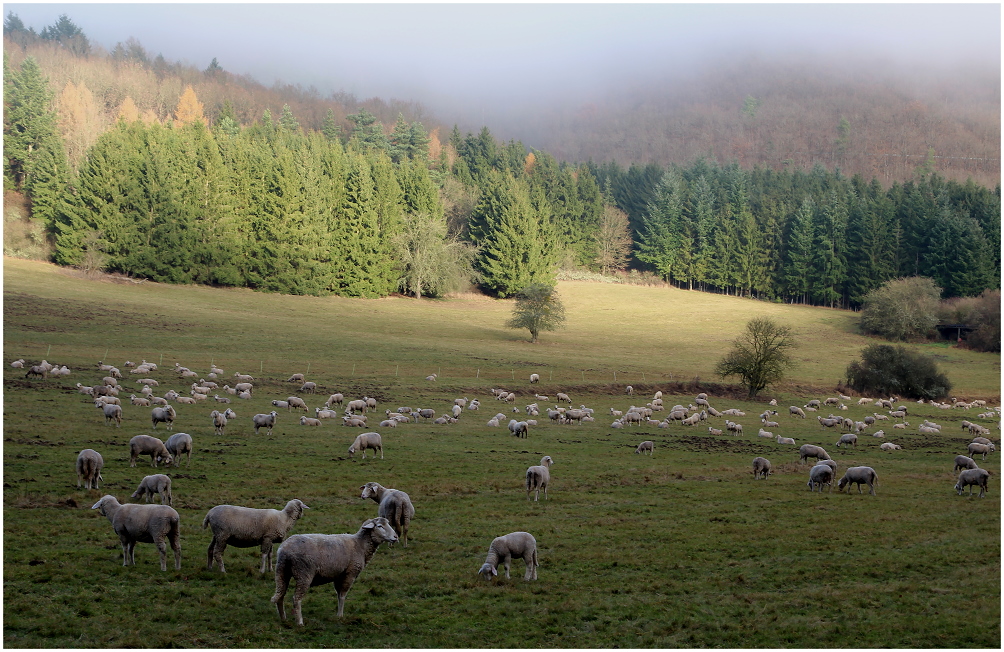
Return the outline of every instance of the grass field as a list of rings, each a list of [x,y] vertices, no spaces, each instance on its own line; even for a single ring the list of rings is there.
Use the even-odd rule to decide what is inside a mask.
[[[539,425],[523,441],[483,424],[503,405],[490,399],[489,388],[504,386],[520,394],[517,405],[530,403],[529,373],[541,373],[540,393],[564,392],[601,413],[646,402],[656,389],[673,389],[665,404],[689,403],[721,354],[750,317],[765,313],[793,326],[801,343],[790,383],[775,390],[781,407],[831,395],[847,364],[869,340],[854,333],[854,314],[663,289],[566,282],[558,286],[569,313],[569,326],[530,346],[525,334],[503,329],[511,304],[471,296],[445,301],[361,300],[263,295],[245,291],[84,280],[39,263],[4,259],[4,645],[8,647],[968,647],[1000,648],[1000,477],[997,453],[978,463],[993,473],[987,498],[957,497],[951,463],[970,439],[958,425],[976,414],[909,404],[913,425],[927,417],[944,425],[942,436],[886,428],[886,440],[863,436],[856,449],[834,449],[837,434],[781,413],[776,434],[824,446],[841,466],[870,465],[879,473],[877,494],[809,493],[796,450],[755,436],[763,404],[710,394],[713,406],[745,409],[746,437],[713,437],[699,427],[611,429],[607,417],[579,426]],[[179,406],[175,431],[190,432],[196,443],[191,466],[169,469],[182,525],[183,570],[160,572],[154,546],[138,544],[135,567],[121,567],[121,549],[109,522],[89,507],[106,492],[126,501],[151,466],[128,467],[128,439],[137,434],[170,435],[150,428],[149,409],[126,405],[122,428],[110,427],[74,385],[101,382],[95,362],[103,358],[120,366],[127,359],[160,362],[158,391],[186,388],[171,370],[175,362],[205,372],[209,363],[258,377],[254,398],[234,404],[238,416],[222,438],[214,436],[207,405]],[[331,586],[313,587],[304,602],[305,628],[280,623],[272,604],[273,576],[258,574],[258,549],[227,549],[227,575],[204,570],[209,535],[200,526],[207,509],[220,503],[279,508],[295,496],[310,506],[292,532],[354,532],[377,504],[357,498],[366,480],[408,491],[417,510],[407,546],[381,547],[348,595],[341,621]],[[386,459],[349,459],[346,450],[358,431],[327,422],[320,428],[300,427],[295,413],[282,412],[273,436],[253,435],[249,417],[296,392],[286,377],[301,371],[321,386],[311,409],[332,391],[377,397],[382,410],[408,404],[443,411],[459,396],[479,397],[484,406],[453,425],[411,424],[383,431]],[[493,536],[526,529],[539,541],[539,581],[524,583],[522,561],[513,561],[513,579],[487,583],[475,576]],[[1000,357],[929,345],[963,396],[1000,399]],[[73,462],[82,448],[96,448],[106,459],[101,491],[77,490]],[[545,454],[554,458],[549,501],[526,502],[522,474]],[[7,363],[19,357],[68,364],[75,372],[64,379],[27,380]],[[756,454],[770,458],[777,472],[766,481],[753,481],[749,465]],[[632,454],[643,439],[656,441],[652,458]],[[844,414],[858,419],[876,410],[853,406]],[[882,453],[880,441],[900,442],[903,451]],[[634,398],[622,395],[626,382],[639,388]]]

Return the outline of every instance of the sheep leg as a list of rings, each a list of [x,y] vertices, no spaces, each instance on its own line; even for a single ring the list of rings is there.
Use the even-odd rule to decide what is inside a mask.
[[[169,533],[169,538],[174,555],[175,565],[175,570],[181,570],[181,555],[180,532],[180,523],[176,528]]]
[[[260,573],[264,574],[266,570],[266,566],[270,570],[274,570],[271,557],[272,549],[273,544],[271,540],[263,540],[263,541],[260,547],[261,557],[261,564]]]
[[[207,550],[207,570],[212,570],[214,566],[214,554],[217,541],[215,535],[211,541]]]
[[[335,587],[337,594],[338,607],[337,610],[337,617],[343,617],[345,599],[348,592],[354,582],[355,577],[346,575],[340,581],[336,580],[335,583]]]
[[[306,579],[297,577],[297,585],[293,597],[294,615],[297,625],[303,626],[302,609],[302,602],[309,589],[312,579]],[[343,598],[340,593],[339,598],[339,617],[341,614],[341,610]]]
[[[510,579],[510,575],[511,555],[507,554],[503,559],[503,563],[505,570],[505,575],[506,579]]]
[[[226,573],[225,568],[223,560],[223,556],[227,546],[227,542],[224,540],[222,541],[217,541],[215,553],[215,559],[221,572]]]
[[[381,458],[382,459],[384,459],[384,454],[382,449],[382,445],[381,447],[379,447]]]
[[[287,591],[291,575],[287,565],[283,565],[280,569],[277,570],[275,576],[276,590],[271,600],[276,605],[279,616],[282,621],[286,621],[286,615],[284,605],[284,598]]]
[[[166,563],[166,544],[162,537],[154,541],[160,555],[160,564],[162,572],[167,570]]]
[[[120,535],[120,541],[123,553],[123,565],[124,567],[129,565],[130,555],[130,543],[128,539],[124,536]]]

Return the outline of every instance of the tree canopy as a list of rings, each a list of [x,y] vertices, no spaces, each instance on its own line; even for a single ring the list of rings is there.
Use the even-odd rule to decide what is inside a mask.
[[[760,317],[749,320],[743,333],[734,340],[731,351],[719,361],[716,367],[716,373],[723,377],[738,376],[747,390],[749,398],[753,398],[770,385],[782,379],[786,371],[793,363],[787,352],[796,345],[789,327],[781,325],[766,317]]]

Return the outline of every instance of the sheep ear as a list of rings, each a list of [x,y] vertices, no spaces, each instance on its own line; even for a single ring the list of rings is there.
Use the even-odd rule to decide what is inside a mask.
[[[497,576],[498,574],[497,568],[496,567],[492,567],[491,569],[492,573],[493,576]]]
[[[372,529],[374,528],[376,524],[374,519],[369,519],[362,524],[362,529]]]

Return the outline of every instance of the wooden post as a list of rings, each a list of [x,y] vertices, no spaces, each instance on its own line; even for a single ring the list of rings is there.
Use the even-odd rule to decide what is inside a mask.
[[[351,375],[354,376],[355,368],[355,363],[353,363],[353,365]]]
[[[395,376],[397,377],[399,374],[399,365],[400,364],[396,365]]]
[[[613,373],[614,378],[614,382],[616,382],[617,378],[617,375],[615,370]]]
[[[479,367],[477,370],[476,378],[479,379],[480,371]]]
[[[263,362],[264,361],[260,360],[260,375],[263,374]]]

